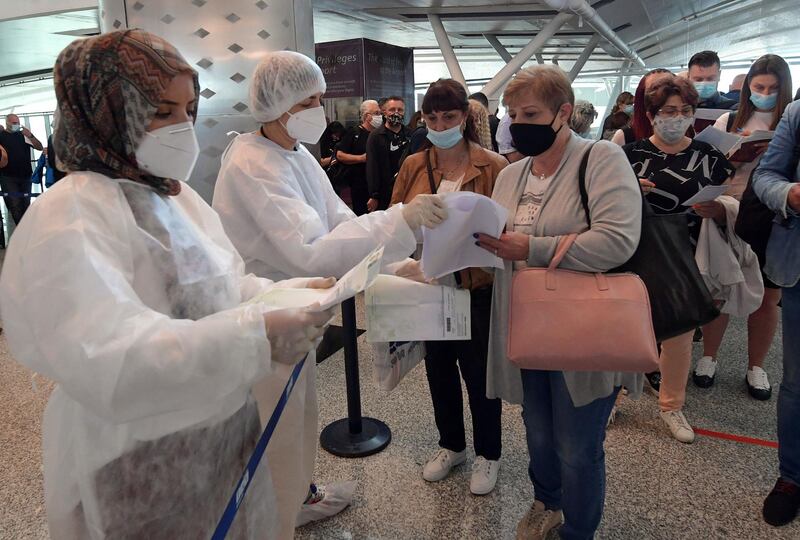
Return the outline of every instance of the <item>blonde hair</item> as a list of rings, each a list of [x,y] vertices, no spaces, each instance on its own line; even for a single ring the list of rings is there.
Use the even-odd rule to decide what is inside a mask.
[[[553,113],[557,113],[560,107],[565,103],[574,104],[575,99],[570,80],[564,71],[557,66],[549,65],[535,65],[518,72],[506,88],[503,97],[503,101],[506,106],[511,106],[525,96],[532,96],[547,105]]]
[[[582,134],[588,131],[591,125],[597,117],[598,114],[591,102],[583,100],[576,100],[570,121],[570,126],[572,130],[579,134]]]
[[[471,118],[481,146],[486,149],[492,150],[493,148],[488,113],[485,107],[478,101],[474,99],[469,99],[469,115]]]

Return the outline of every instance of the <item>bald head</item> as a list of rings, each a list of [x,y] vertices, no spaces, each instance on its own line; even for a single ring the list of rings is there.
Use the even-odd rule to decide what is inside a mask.
[[[740,73],[735,76],[729,87],[729,91],[741,90],[743,86],[744,82],[746,78],[746,74]]]
[[[13,114],[8,114],[6,117],[6,128],[11,130],[11,126],[15,124],[19,125],[20,123],[19,117],[15,114],[11,113]]]

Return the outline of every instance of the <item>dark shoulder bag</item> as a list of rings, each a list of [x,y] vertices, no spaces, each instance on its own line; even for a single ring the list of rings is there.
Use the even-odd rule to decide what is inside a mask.
[[[682,214],[656,214],[642,193],[642,221],[640,242],[633,256],[623,265],[609,273],[630,272],[638,275],[646,285],[650,301],[654,331],[658,342],[686,333],[715,319],[720,313],[699,272],[689,238],[686,217]],[[585,177],[591,148],[583,156],[579,171],[579,186],[582,204],[590,227],[591,223]]]
[[[734,232],[752,247],[763,268],[766,258],[766,252],[772,228],[772,224],[776,214],[760,201],[753,189],[752,182],[755,169],[751,174],[744,192],[740,201],[739,212],[735,223]],[[793,161],[796,169],[800,154],[800,136],[797,136],[798,143],[793,150]]]

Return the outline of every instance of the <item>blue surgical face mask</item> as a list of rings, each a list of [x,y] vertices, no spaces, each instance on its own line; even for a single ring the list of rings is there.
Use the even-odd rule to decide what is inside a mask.
[[[767,95],[753,92],[750,97],[751,103],[758,109],[768,111],[774,109],[777,103],[777,99],[778,95],[777,93]]]
[[[717,94],[718,90],[718,81],[706,81],[704,82],[694,82],[695,89],[696,89],[701,100],[705,100],[710,98]]]
[[[15,133],[21,131],[22,127],[20,124],[12,124],[11,127],[11,131]]]
[[[634,109],[634,105],[632,104],[628,104],[623,107],[623,110],[626,114],[631,115],[633,114]]]
[[[442,131],[435,131],[429,128],[428,130],[427,137],[431,142],[435,146],[442,149],[448,149],[453,147],[461,141],[463,136],[461,129],[463,127],[459,124],[449,129]]]

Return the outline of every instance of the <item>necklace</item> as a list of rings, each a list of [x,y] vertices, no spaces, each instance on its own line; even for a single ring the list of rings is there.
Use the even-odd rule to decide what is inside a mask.
[[[462,154],[454,166],[447,169],[442,166],[437,166],[438,169],[442,171],[443,176],[449,177],[456,171],[460,170],[466,159],[466,154]]]
[[[547,176],[545,173],[541,172],[542,173],[534,171],[536,167],[536,163],[535,159],[534,159],[531,166],[531,174],[539,178],[540,182],[545,180]]]

